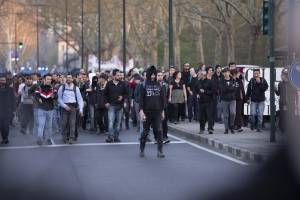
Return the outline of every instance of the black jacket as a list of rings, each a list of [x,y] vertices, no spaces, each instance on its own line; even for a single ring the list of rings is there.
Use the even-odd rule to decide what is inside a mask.
[[[246,98],[244,86],[242,79],[238,78],[235,80],[236,92],[236,100],[238,101],[242,101],[246,102]]]
[[[231,78],[228,80],[227,80],[224,78],[223,78],[220,83],[220,96],[222,101],[231,101],[236,100],[236,89],[235,80],[232,78]]]
[[[57,98],[57,93],[55,89],[50,85],[46,85],[42,84],[37,89],[35,93],[36,94],[35,97],[38,104],[37,105],[38,108],[41,109],[48,111],[49,110],[53,110],[54,108],[54,102]],[[39,102],[39,99],[43,100],[42,101],[42,103]]]
[[[13,112],[15,107],[15,101],[16,101],[13,89],[7,86],[6,87],[0,88],[0,120],[4,119],[8,119],[8,118],[12,117]]]
[[[262,102],[266,100],[265,95],[265,93],[268,88],[269,87],[267,82],[264,78],[260,78],[260,83],[257,82],[255,78],[252,78],[249,83],[247,87],[247,92],[246,96],[247,100],[250,99],[254,102]]]
[[[200,96],[199,101],[201,103],[208,103],[213,102],[214,98],[216,92],[215,91],[216,89],[214,80],[212,78],[211,80],[206,78],[206,79],[198,81],[195,87],[195,93]],[[203,93],[199,90],[203,89],[204,91]]]
[[[219,77],[216,73],[213,75],[213,80],[215,81],[216,89],[216,95],[219,96],[220,96],[221,92],[221,87],[222,81],[224,77],[221,73]]]
[[[123,106],[125,98],[126,98],[127,94],[128,91],[126,86],[124,82],[120,81],[119,81],[117,85],[114,84],[113,80],[112,80],[108,82],[106,86],[106,100],[110,105],[114,106],[118,106],[122,105]],[[121,101],[118,100],[119,96],[121,96],[123,97]]]
[[[164,110],[165,106],[165,93],[164,89],[162,89],[161,85],[156,81],[152,81],[146,80],[142,85],[141,83],[140,92],[140,102],[139,100],[140,106],[140,110],[142,110],[145,112],[155,112],[159,111],[160,112]]]
[[[99,109],[103,109],[105,108],[106,98],[105,99],[106,88],[101,86],[97,85],[96,94],[96,108]]]

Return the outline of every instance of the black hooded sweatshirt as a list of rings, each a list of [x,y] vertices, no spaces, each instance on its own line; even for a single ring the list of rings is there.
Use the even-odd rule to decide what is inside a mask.
[[[5,119],[7,119],[11,117],[15,107],[15,97],[13,89],[9,87],[7,85],[5,86],[0,86],[0,120]]]
[[[140,88],[140,110],[142,110],[145,112],[161,112],[164,110],[165,106],[165,96],[164,91],[161,86],[159,82],[155,79],[153,82],[151,79],[151,75],[154,73],[156,76],[156,70],[153,66],[148,69],[147,70],[147,78]]]

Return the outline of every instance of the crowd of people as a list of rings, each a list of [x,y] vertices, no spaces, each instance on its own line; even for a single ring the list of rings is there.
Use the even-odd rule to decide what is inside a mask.
[[[172,66],[166,71],[160,70],[153,66],[146,68],[143,73],[133,69],[128,72],[126,77],[122,71],[116,69],[109,72],[98,72],[90,79],[88,74],[83,72],[76,75],[68,74],[46,74],[42,76],[36,73],[25,75],[13,76],[9,73],[0,75],[0,129],[3,139],[2,144],[8,144],[9,126],[13,124],[14,118],[20,122],[20,133],[25,134],[32,134],[36,136],[38,145],[53,144],[52,138],[54,134],[61,134],[63,142],[67,144],[72,144],[78,140],[80,135],[80,129],[87,130],[91,133],[107,134],[106,143],[117,143],[121,142],[119,135],[122,128],[129,129],[136,126],[140,141],[140,156],[143,157],[146,142],[151,141],[148,136],[152,127],[158,147],[158,157],[164,157],[163,150],[163,144],[169,143],[168,132],[168,123],[178,124],[182,121],[200,121],[200,134],[207,132],[213,135],[215,123],[224,123],[224,134],[242,132],[244,124],[244,104],[249,104],[251,109],[250,125],[251,129],[260,132],[262,128],[265,105],[265,93],[269,87],[267,81],[261,76],[260,69],[254,69],[252,78],[244,91],[244,76],[235,63],[229,63],[228,68],[218,65],[214,67],[201,65],[197,69],[186,62],[181,71]],[[285,69],[282,73],[282,81],[275,92],[280,96],[280,110],[285,111],[288,78],[288,74]],[[284,121],[279,128],[284,131]]]

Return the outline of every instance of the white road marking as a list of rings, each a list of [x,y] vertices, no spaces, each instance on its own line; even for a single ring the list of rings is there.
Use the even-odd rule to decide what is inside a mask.
[[[231,161],[236,163],[242,165],[246,166],[249,165],[248,163],[241,161],[237,159],[233,158],[229,156],[227,156],[212,150],[201,146],[188,141],[175,136],[171,134],[167,134],[171,137],[182,142],[190,145],[196,148],[207,152],[218,156]]]
[[[63,144],[47,145],[37,146],[39,145],[28,146],[24,146],[6,147],[0,147],[0,150],[11,150],[24,149],[28,149],[45,148],[51,148],[64,147],[68,147],[85,146],[114,146],[131,145],[138,145],[141,143],[137,142],[125,142],[121,143],[81,143],[69,145],[70,144]],[[171,144],[183,144],[187,142],[182,141],[171,141],[170,145]],[[149,142],[146,144],[154,144],[154,142]]]

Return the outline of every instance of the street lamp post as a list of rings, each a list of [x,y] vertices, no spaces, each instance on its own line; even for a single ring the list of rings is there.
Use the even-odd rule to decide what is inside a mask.
[[[40,64],[39,59],[39,19],[38,21],[39,15],[39,8],[40,7],[36,6],[36,30],[37,38],[36,36],[37,42],[37,53],[36,51],[37,55],[36,53],[37,59],[37,69],[38,69]]]
[[[123,70],[125,77],[126,75],[126,0],[123,0]]]
[[[65,13],[66,11],[65,15],[65,19],[66,23],[65,21],[66,25],[65,23],[66,26],[65,31],[66,31],[65,35],[66,33],[66,68],[68,72],[69,70],[68,55],[68,0],[65,0]]]
[[[101,70],[101,0],[98,0],[98,69],[100,73]]]
[[[270,7],[269,18],[270,19],[269,42],[270,47],[269,54],[270,74],[270,104],[271,117],[270,121],[271,125],[270,134],[270,142],[276,142],[276,135],[275,116],[276,112],[275,99],[275,76],[276,78],[275,69],[275,59],[274,40],[274,35],[275,37],[274,30],[274,18],[275,4],[274,0],[269,0]]]
[[[84,65],[84,0],[81,0],[81,69],[83,69]]]
[[[173,0],[169,0],[169,66],[174,66],[174,51],[173,34]]]

